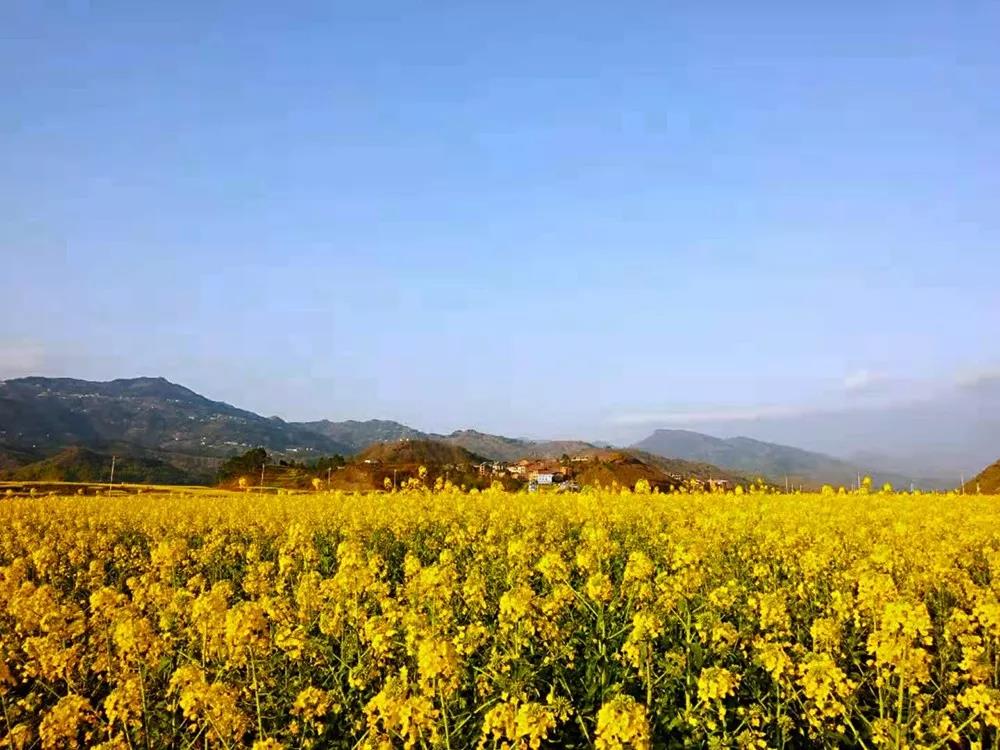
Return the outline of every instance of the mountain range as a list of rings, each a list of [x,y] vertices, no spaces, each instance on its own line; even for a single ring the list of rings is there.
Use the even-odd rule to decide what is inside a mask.
[[[0,382],[0,444],[42,451],[71,444],[105,444],[119,442],[172,453],[224,456],[260,445],[277,452],[315,454],[351,452],[351,448],[304,425],[287,423],[277,417],[267,418],[222,402],[212,401],[184,387],[160,378],[141,378],[96,382],[64,378],[28,377]]]
[[[158,376],[95,382],[66,378],[29,377],[0,381],[0,472],[30,474],[29,465],[50,461],[37,470],[52,479],[68,458],[52,463],[51,458],[71,445],[101,455],[124,455],[152,463],[146,467],[164,477],[168,472],[160,464],[186,472],[191,481],[210,481],[221,460],[261,446],[277,459],[307,461],[330,455],[355,456],[373,445],[404,440],[437,442],[466,450],[477,457],[502,461],[599,454],[605,447],[578,440],[537,441],[465,430],[444,434],[428,433],[391,420],[288,422],[278,417],[266,417],[203,396]],[[701,464],[705,475],[761,476],[773,482],[813,487],[821,484],[852,485],[859,473],[900,486],[942,487],[942,481],[883,471],[819,453],[744,437],[720,438],[685,430],[657,430],[630,449],[645,452],[644,462],[676,460],[674,475],[696,474],[691,462]],[[94,463],[89,453],[83,463]],[[83,453],[68,457],[79,461]]]
[[[648,415],[639,423],[649,428],[676,427],[723,437],[746,434],[762,441],[793,446],[840,458],[853,465],[873,467],[906,476],[944,477],[950,486],[957,487],[963,474],[966,480],[1000,456],[1000,371],[987,370],[938,379],[870,376],[867,382],[842,387],[827,406],[751,410],[728,410]]]
[[[819,484],[853,486],[860,476],[870,476],[879,485],[888,482],[899,488],[908,488],[911,484],[926,489],[944,489],[950,485],[937,478],[912,476],[846,461],[824,454],[744,437],[720,438],[693,431],[676,429],[659,429],[632,447],[658,455],[704,462],[737,471],[753,477],[764,477],[780,485],[786,483],[794,487],[802,485],[812,487]]]

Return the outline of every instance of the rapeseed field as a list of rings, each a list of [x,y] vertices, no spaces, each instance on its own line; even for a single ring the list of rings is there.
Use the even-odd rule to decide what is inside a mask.
[[[276,496],[245,493],[117,497],[53,497],[0,500],[0,747],[199,748],[479,748],[826,747],[893,748],[996,747],[1000,706],[1000,497],[876,492],[801,494],[625,491],[615,488],[560,495],[439,488],[365,494],[316,493]]]

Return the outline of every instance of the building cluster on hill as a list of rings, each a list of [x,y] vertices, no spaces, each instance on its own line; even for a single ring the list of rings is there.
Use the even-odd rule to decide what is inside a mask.
[[[527,481],[529,491],[533,491],[541,487],[552,487],[564,491],[576,491],[580,487],[573,481],[574,473],[572,462],[593,460],[590,458],[582,457],[571,461],[550,459],[522,459],[516,462],[488,461],[479,464],[478,469],[480,476],[503,478],[507,477],[522,481]]]
[[[569,478],[573,475],[573,469],[564,461],[549,459],[522,459],[516,462],[487,461],[478,465],[479,474],[483,476],[495,476],[506,475],[517,478],[529,480],[539,480],[543,483],[559,482]]]

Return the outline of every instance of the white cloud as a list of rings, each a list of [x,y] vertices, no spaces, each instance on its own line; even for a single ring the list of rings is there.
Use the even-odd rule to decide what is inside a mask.
[[[1000,369],[983,369],[976,371],[969,371],[961,373],[956,377],[955,382],[958,388],[965,390],[992,390],[996,388],[1000,388]]]
[[[675,425],[690,425],[716,422],[751,421],[759,419],[793,417],[803,416],[821,411],[814,407],[772,405],[741,408],[725,408],[702,410],[663,412],[639,412],[619,415],[613,418],[613,423],[621,425],[647,425],[652,424]]]
[[[891,379],[885,373],[877,372],[866,369],[864,369],[848,374],[843,381],[843,390],[853,393],[871,391],[889,383]]]
[[[903,378],[876,371],[864,369],[848,374],[840,383],[840,390],[819,395],[812,403],[753,405],[668,411],[640,410],[620,414],[611,418],[610,423],[622,426],[692,426],[725,423],[750,422],[758,420],[783,419],[878,411],[895,408],[937,403],[963,391],[970,395],[987,395],[1000,394],[1000,368],[967,371],[948,379]]]

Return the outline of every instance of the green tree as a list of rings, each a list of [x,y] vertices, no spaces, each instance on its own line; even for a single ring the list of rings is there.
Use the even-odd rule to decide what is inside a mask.
[[[269,456],[265,448],[259,447],[250,450],[239,456],[232,457],[224,462],[219,469],[219,476],[221,481],[229,481],[244,475],[255,475],[259,474],[261,466],[269,463]]]

